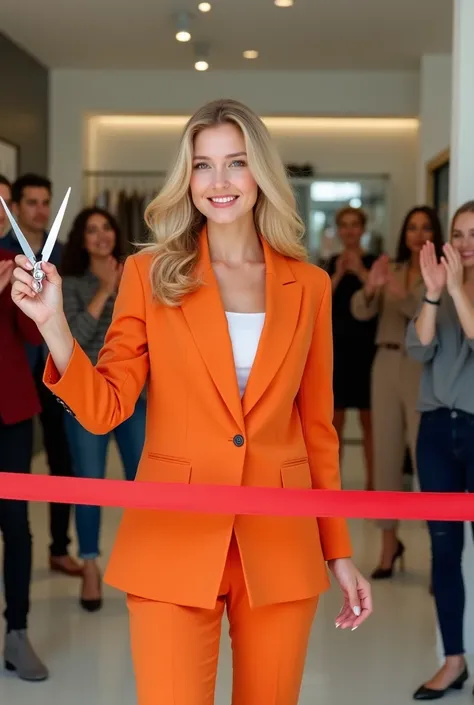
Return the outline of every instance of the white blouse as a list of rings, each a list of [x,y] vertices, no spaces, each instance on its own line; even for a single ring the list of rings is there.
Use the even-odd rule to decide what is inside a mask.
[[[238,384],[241,397],[243,396],[256,354],[265,319],[265,313],[244,313],[226,312],[230,337],[232,344],[235,365]]]

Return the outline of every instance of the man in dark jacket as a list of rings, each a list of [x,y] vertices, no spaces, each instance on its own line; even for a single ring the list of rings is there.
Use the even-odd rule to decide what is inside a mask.
[[[20,313],[11,298],[11,277],[14,265],[12,252],[0,249],[0,329],[1,351],[0,380],[0,473],[30,473],[33,448],[33,418],[41,409],[40,402],[25,350],[25,343],[38,344],[42,341],[38,330],[27,317]],[[3,579],[6,607],[4,614],[6,621],[4,660],[6,668],[16,672],[21,679],[32,681],[46,680],[49,672],[36,654],[28,638],[27,627],[32,560],[32,541],[29,526],[27,502],[0,499],[0,528],[4,541]]]
[[[41,345],[26,345],[28,358],[35,382],[42,409],[40,416],[44,442],[50,473],[54,476],[72,476],[72,464],[63,421],[63,409],[42,382],[47,350]],[[33,174],[25,174],[12,185],[12,206],[14,214],[20,228],[27,239],[33,251],[39,258],[47,236],[46,230],[50,217],[51,183],[47,178]],[[76,576],[82,574],[82,567],[68,554],[69,536],[70,504],[50,504],[50,530],[51,534],[50,557],[50,566],[52,570]],[[13,232],[9,231],[0,241],[2,247],[15,255],[23,252]],[[50,257],[52,263],[59,267],[61,255],[61,244],[57,242]]]

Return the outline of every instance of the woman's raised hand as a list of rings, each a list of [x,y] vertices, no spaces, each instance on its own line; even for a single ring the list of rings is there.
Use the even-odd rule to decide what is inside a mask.
[[[374,263],[370,269],[365,287],[365,292],[367,296],[372,296],[386,284],[388,276],[389,266],[389,260],[387,255],[381,255]]]
[[[445,269],[446,275],[446,284],[448,292],[452,296],[461,289],[462,289],[464,277],[464,272],[461,257],[458,251],[454,249],[451,244],[447,243],[443,248],[444,255],[441,259],[441,263]]]
[[[432,242],[428,241],[424,245],[420,253],[420,266],[422,275],[426,289],[427,296],[431,299],[438,300],[446,284],[446,270],[445,266],[437,261],[435,249]]]
[[[34,321],[39,329],[56,317],[63,316],[63,304],[61,279],[55,266],[48,262],[40,263],[45,276],[42,282],[42,291],[39,293],[35,291],[32,273],[34,267],[25,255],[18,255],[15,259],[16,266],[13,271],[12,284],[12,299],[22,312]]]

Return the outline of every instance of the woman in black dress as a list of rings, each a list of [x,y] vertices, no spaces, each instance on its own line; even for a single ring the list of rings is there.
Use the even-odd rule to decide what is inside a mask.
[[[375,337],[377,326],[377,320],[363,321],[356,320],[351,313],[350,304],[353,294],[364,285],[369,271],[377,257],[363,253],[360,243],[366,224],[366,216],[363,210],[351,207],[345,207],[336,215],[336,223],[339,237],[344,246],[342,253],[331,258],[328,264],[328,272],[332,279],[333,301],[334,377],[334,395],[335,409],[334,422],[339,438],[342,458],[342,440],[346,409],[358,409],[363,435],[363,441],[366,469],[366,489],[373,490],[372,430],[370,404],[370,383],[372,362],[375,354]]]

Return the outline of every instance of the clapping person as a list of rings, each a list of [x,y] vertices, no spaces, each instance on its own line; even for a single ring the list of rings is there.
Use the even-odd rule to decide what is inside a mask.
[[[332,281],[333,300],[332,305],[334,362],[334,403],[335,407],[334,422],[337,431],[342,457],[343,438],[346,410],[357,409],[362,430],[366,471],[366,489],[373,489],[372,433],[370,387],[371,368],[375,352],[376,319],[363,321],[357,320],[352,314],[350,306],[351,298],[364,284],[375,257],[362,251],[360,242],[366,226],[366,216],[363,210],[351,207],[345,207],[338,212],[336,219],[338,236],[344,247],[342,253],[334,257],[329,261],[327,269]]]
[[[360,321],[378,319],[376,342],[377,349],[372,372],[372,399],[374,446],[375,486],[377,490],[392,491],[402,490],[404,462],[407,444],[410,449],[413,467],[415,467],[416,441],[418,430],[419,416],[416,406],[421,370],[420,364],[407,356],[405,345],[406,328],[410,320],[415,314],[423,295],[423,285],[420,268],[420,253],[424,244],[428,241],[432,242],[434,250],[441,253],[442,235],[440,222],[435,211],[428,207],[416,207],[408,213],[402,226],[395,261],[392,265],[387,255],[382,255],[373,265],[363,288],[353,296],[351,304],[352,314]],[[380,561],[372,575],[372,579],[387,579],[391,577],[397,560],[402,562],[405,549],[397,534],[398,523],[393,520],[382,520],[377,523],[383,532]]]
[[[115,220],[108,212],[98,208],[89,208],[80,212],[76,218],[64,249],[62,264],[64,308],[65,315],[72,332],[93,364],[96,363],[112,318],[114,305],[123,267],[124,247],[118,225]],[[75,509],[80,556],[83,560],[83,579],[80,603],[85,610],[94,611],[101,607],[101,579],[96,557],[100,555],[99,542],[101,512],[99,507],[80,505]],[[66,414],[65,425],[72,456],[74,473],[79,477],[100,478],[105,477],[108,445],[112,434],[96,435],[86,430],[73,416]],[[138,400],[134,412],[129,419],[117,426],[113,432],[116,439],[127,479],[134,480],[144,443],[146,404],[143,394]]]
[[[419,313],[410,324],[407,334],[407,347],[410,355],[424,365],[418,404],[421,417],[417,448],[417,463],[421,490],[427,492],[474,492],[474,201],[462,205],[453,217],[449,244],[444,245],[442,258],[438,258],[432,243],[427,243],[423,248],[420,260],[425,289],[425,295]],[[440,699],[448,690],[461,688],[469,676],[464,656],[463,627],[465,595],[461,564],[464,540],[464,526],[462,522],[429,521],[432,555],[432,581],[437,613],[445,654],[445,662],[439,671],[414,694],[417,700]]]

